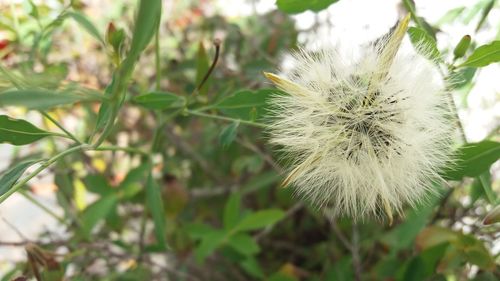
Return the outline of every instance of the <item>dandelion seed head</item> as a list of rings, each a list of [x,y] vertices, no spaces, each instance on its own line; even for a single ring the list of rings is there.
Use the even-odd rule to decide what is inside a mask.
[[[453,131],[445,95],[446,84],[434,64],[415,52],[399,50],[401,41],[394,45],[394,32],[392,36],[376,44],[345,49],[338,46],[324,47],[315,51],[300,50],[292,55],[293,67],[279,75],[267,74],[268,78],[287,94],[274,96],[271,101],[274,108],[271,113],[270,135],[272,143],[280,146],[285,158],[291,161],[289,174],[284,183],[293,185],[297,194],[308,199],[316,206],[332,215],[345,215],[358,219],[366,216],[386,214],[391,221],[393,212],[400,213],[405,204],[412,206],[424,199],[432,190],[432,181],[439,178],[439,170],[448,162],[451,136]]]

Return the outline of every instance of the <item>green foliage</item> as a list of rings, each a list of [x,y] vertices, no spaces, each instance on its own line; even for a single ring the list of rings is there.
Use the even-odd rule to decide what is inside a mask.
[[[24,120],[16,119],[11,118],[5,115],[0,115],[0,143],[9,143],[13,145],[25,145],[34,142],[47,136],[54,135],[47,131],[43,130]]]
[[[235,139],[237,135],[237,130],[239,125],[239,121],[235,121],[229,125],[224,128],[221,132],[219,140],[220,144],[224,147],[226,147],[230,145]]]
[[[2,173],[1,177],[0,178],[0,195],[2,195],[6,193],[17,181],[29,167],[35,164],[41,160],[29,160],[18,163],[6,171]]]
[[[414,27],[410,27],[408,30],[409,37],[413,45],[416,46],[416,50],[427,57],[432,60],[436,60],[441,61],[441,55],[437,47],[435,39],[428,35],[426,31],[419,28]]]
[[[276,90],[268,89],[262,89],[257,91],[241,90],[223,99],[213,107],[230,117],[239,119],[252,121],[259,120],[265,115],[267,102],[269,97],[277,92]]]
[[[488,65],[492,63],[499,62],[500,60],[500,41],[494,41],[489,44],[484,45],[477,48],[466,60],[466,61],[459,65],[461,67],[483,67]]]
[[[35,89],[24,89],[22,90],[9,90],[0,92],[0,106],[18,106],[25,107],[29,109],[48,109],[59,106],[72,104],[83,101],[97,101],[102,100],[102,97],[96,95],[75,93],[59,93],[51,90]]]
[[[87,207],[84,211],[81,216],[82,228],[82,235],[87,239],[91,239],[92,230],[94,229],[98,222],[102,220],[109,215],[113,208],[116,208],[116,206],[118,199],[115,194],[110,194],[99,199],[95,202]]]
[[[478,176],[484,172],[489,170],[489,167],[500,158],[500,143],[492,141],[484,141],[477,143],[472,143],[464,145],[457,150],[457,163],[444,173],[445,178],[455,180],[460,180],[464,177],[473,177]]]
[[[339,1],[337,0],[313,0],[309,1],[293,0],[277,0],[276,3],[279,9],[287,13],[292,14],[299,13],[303,12],[307,10],[311,10],[317,12],[327,8],[332,4]]]
[[[147,179],[146,188],[146,205],[151,213],[153,218],[154,226],[154,231],[157,242],[162,249],[166,249],[165,226],[164,206],[162,198],[160,193],[159,188],[156,183],[151,174],[149,174]]]
[[[64,15],[68,17],[72,18],[82,27],[93,37],[97,40],[104,45],[104,39],[99,31],[95,26],[84,14],[77,11],[69,11],[64,14]]]
[[[184,97],[176,95],[172,93],[166,92],[151,92],[145,94],[139,95],[133,98],[136,103],[149,109],[156,109],[160,110],[183,107],[187,103]]]

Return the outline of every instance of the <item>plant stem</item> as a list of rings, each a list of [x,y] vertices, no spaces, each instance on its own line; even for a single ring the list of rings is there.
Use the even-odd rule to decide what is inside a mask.
[[[209,118],[222,120],[230,122],[234,122],[238,121],[242,124],[262,128],[266,128],[266,126],[265,125],[261,123],[257,123],[249,121],[222,116],[210,114],[208,114],[193,110],[185,110],[186,113],[197,116]]]
[[[145,156],[149,156],[150,155],[146,152],[136,148],[130,147],[111,146],[103,146],[93,149],[95,151],[122,151],[134,154],[140,154]]]
[[[28,200],[35,205],[54,218],[62,224],[69,226],[69,224],[64,220],[65,219],[58,216],[58,215],[48,208],[39,202],[26,191],[24,190],[19,190],[19,193],[25,197]]]
[[[42,164],[34,171],[25,177],[6,192],[0,196],[0,203],[1,203],[14,193],[23,187],[26,183],[45,169],[54,163],[58,160],[74,152],[82,150],[88,150],[92,147],[87,144],[83,144],[76,146],[72,147],[52,157],[47,160]]]
[[[49,120],[66,134],[69,138],[73,139],[76,143],[81,144],[83,143],[77,138],[72,133],[68,131],[56,120],[47,113],[43,111],[40,111],[40,112],[43,116]]]
[[[362,279],[362,271],[360,254],[359,241],[359,232],[358,227],[356,223],[352,223],[352,241],[351,246],[352,246],[351,250],[353,266],[355,278],[356,281],[361,281]]]

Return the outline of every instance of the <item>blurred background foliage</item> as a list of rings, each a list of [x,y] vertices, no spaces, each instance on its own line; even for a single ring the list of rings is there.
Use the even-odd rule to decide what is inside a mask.
[[[0,246],[25,251],[25,259],[13,260],[6,253],[0,260],[1,280],[226,280],[499,280],[499,237],[497,200],[498,182],[488,169],[499,158],[498,129],[492,130],[484,141],[459,148],[458,155],[464,169],[445,172],[448,183],[436,183],[437,194],[416,209],[408,209],[405,216],[388,225],[383,222],[368,220],[355,224],[349,219],[328,220],[312,207],[294,197],[292,188],[279,188],[283,168],[275,162],[276,156],[268,145],[262,125],[268,95],[275,91],[260,73],[279,68],[284,53],[297,48],[299,36],[315,32],[320,22],[305,30],[297,29],[293,14],[335,8],[335,0],[308,1],[278,0],[276,9],[257,14],[254,1],[247,1],[243,9],[249,9],[248,16],[231,17],[219,14],[212,0],[164,1],[158,36],[153,38],[141,54],[114,125],[101,149],[67,155],[18,192],[59,222],[62,230],[41,229],[35,238],[20,232],[18,241],[0,239]],[[1,60],[0,103],[2,114],[28,120],[46,132],[60,131],[56,124],[61,124],[79,140],[92,141],[101,118],[100,105],[105,103],[111,81],[133,49],[137,37],[154,35],[145,32],[137,36],[135,26],[146,17],[135,19],[139,1],[29,1],[0,1],[0,56]],[[476,1],[470,5],[447,11],[439,22],[431,24],[419,16],[413,2],[405,0],[400,3],[401,14],[411,11],[415,27],[408,32],[413,42],[426,41],[443,59],[442,67],[453,74],[456,99],[463,99],[472,88],[480,67],[499,61],[500,46],[494,40],[490,49],[474,54],[482,60],[471,60],[478,45],[473,36],[447,46],[435,41],[441,25],[455,21],[500,31],[499,27],[485,24],[488,14],[500,12],[497,1]],[[24,135],[9,140],[4,129],[0,138],[13,149],[12,164],[0,174],[0,194],[4,194],[36,162],[72,147],[71,141],[50,133],[31,139]],[[37,200],[36,194],[48,189],[59,207],[46,207]],[[29,133],[34,130],[29,123],[15,123]],[[6,128],[12,124],[5,118],[0,124]],[[15,229],[15,222],[1,221]]]

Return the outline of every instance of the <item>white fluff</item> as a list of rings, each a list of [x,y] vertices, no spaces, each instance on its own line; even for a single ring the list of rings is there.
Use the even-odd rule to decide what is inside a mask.
[[[385,214],[391,222],[393,211],[400,213],[405,203],[413,206],[432,191],[432,181],[439,178],[438,171],[448,162],[454,121],[450,117],[446,100],[445,84],[435,65],[413,51],[405,53],[399,50],[400,44],[390,47],[390,38],[380,45],[350,46],[344,51],[338,47],[326,47],[314,52],[301,50],[293,55],[295,67],[280,76],[265,74],[288,95],[276,95],[271,100],[272,108],[270,130],[271,142],[279,146],[285,155],[283,160],[288,161],[290,172],[284,184],[292,184],[298,194],[308,199],[317,206],[331,215],[346,215],[356,219],[371,215],[378,216]],[[382,54],[387,54],[389,48],[395,48],[387,66],[388,71],[384,70]],[[405,27],[399,43],[404,35]]]

